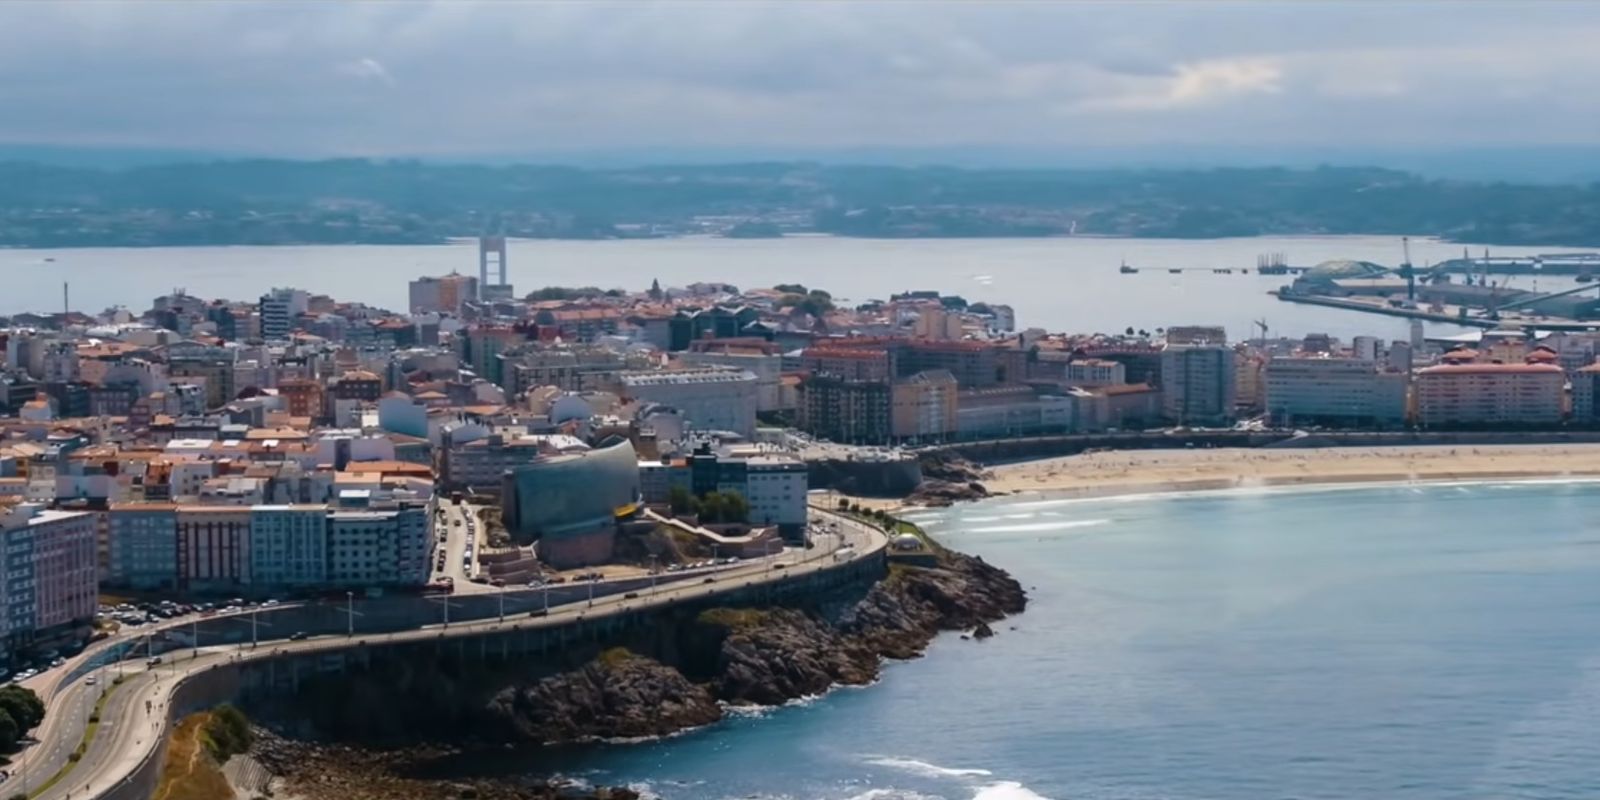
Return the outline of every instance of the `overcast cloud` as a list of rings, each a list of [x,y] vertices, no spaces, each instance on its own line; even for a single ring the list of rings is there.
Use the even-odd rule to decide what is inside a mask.
[[[802,2],[607,3],[431,2],[8,2],[0,3],[0,142],[165,147],[302,155],[458,155],[577,151],[595,148],[803,148],[1007,146],[1056,148],[1175,144],[1455,146],[1595,143],[1600,113],[1600,4],[1573,2],[1290,3]]]

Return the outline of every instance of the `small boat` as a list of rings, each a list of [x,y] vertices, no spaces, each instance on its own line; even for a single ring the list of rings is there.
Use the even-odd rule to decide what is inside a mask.
[[[1125,262],[1120,265],[1119,270],[1120,274],[1135,274],[1139,272],[1137,268],[1129,266]]]
[[[46,257],[45,256],[44,261],[48,263],[53,263],[56,259],[53,257]]]
[[[1584,283],[1594,282],[1596,279],[1594,275],[1590,273],[1580,273],[1575,278],[1575,282]]]
[[[1171,274],[1181,274],[1182,270],[1179,268],[1172,268],[1167,271]]]

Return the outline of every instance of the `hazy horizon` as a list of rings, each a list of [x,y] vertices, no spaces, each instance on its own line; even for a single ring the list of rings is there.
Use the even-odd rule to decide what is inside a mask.
[[[0,162],[26,162],[68,167],[110,169],[256,159],[309,162],[343,158],[416,160],[432,164],[569,166],[590,169],[694,165],[713,166],[783,162],[895,167],[947,167],[974,169],[1168,170],[1234,168],[1378,167],[1414,173],[1428,178],[1533,183],[1586,183],[1600,180],[1600,145],[1478,148],[1452,150],[1420,149],[1248,148],[1243,147],[1103,148],[1070,152],[979,145],[942,148],[842,148],[838,149],[696,148],[579,149],[561,151],[440,156],[399,152],[385,156],[354,156],[215,151],[162,148],[70,146],[30,143],[0,144]]]

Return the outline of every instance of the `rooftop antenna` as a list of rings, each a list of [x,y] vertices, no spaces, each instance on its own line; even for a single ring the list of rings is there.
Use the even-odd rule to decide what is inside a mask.
[[[65,325],[67,316],[70,312],[70,302],[69,283],[64,281],[63,284],[63,325]]]

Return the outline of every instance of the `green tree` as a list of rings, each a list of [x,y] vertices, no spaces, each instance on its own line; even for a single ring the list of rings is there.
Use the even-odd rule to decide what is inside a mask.
[[[787,294],[802,295],[806,295],[809,291],[804,285],[796,283],[791,283],[787,284],[778,284],[772,288],[777,291]]]
[[[709,523],[718,523],[723,521],[724,505],[724,495],[716,491],[711,491],[699,497],[699,515],[702,522]]]
[[[686,514],[692,512],[695,504],[695,499],[689,490],[682,486],[672,486],[669,491],[669,506],[673,514]]]
[[[45,706],[33,690],[14,684],[0,688],[0,710],[4,710],[17,725],[25,732],[36,727],[44,720]]]
[[[735,492],[728,492],[723,495],[722,521],[726,523],[743,523],[748,521],[749,513],[749,503],[742,494]]]
[[[6,711],[0,709],[0,750],[10,751],[14,749],[22,732],[17,723]]]
[[[779,308],[795,307],[814,317],[821,317],[835,308],[831,294],[825,291],[815,289],[805,293],[795,292],[785,294],[776,302]],[[804,289],[804,287],[794,286],[794,288]]]

